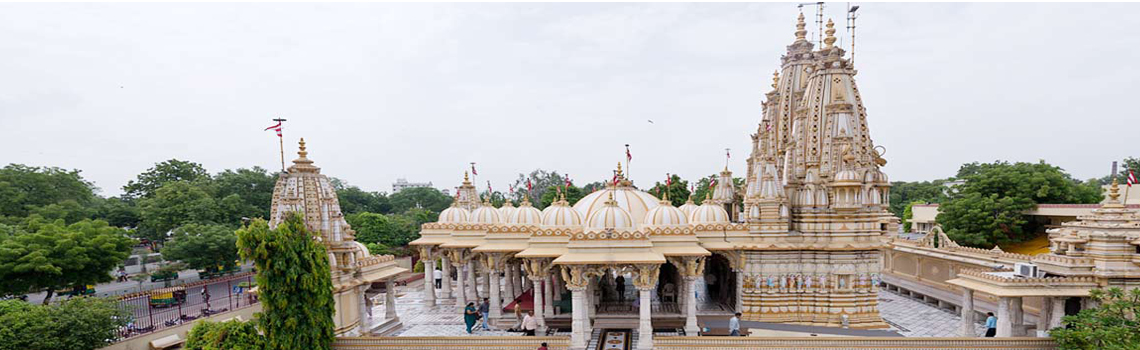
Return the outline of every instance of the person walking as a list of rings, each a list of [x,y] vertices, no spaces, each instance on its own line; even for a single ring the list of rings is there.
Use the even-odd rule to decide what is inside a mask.
[[[466,306],[464,310],[464,319],[466,326],[466,330],[468,334],[472,334],[472,329],[475,325],[477,321],[478,315],[474,302],[469,302]]]
[[[440,289],[442,284],[442,272],[437,268],[433,270],[433,275],[435,282],[435,287],[436,289]]]
[[[489,304],[489,298],[483,298],[483,302],[478,306],[478,311],[481,316],[482,322],[482,328],[485,330],[491,330],[488,326],[489,310],[490,305]]]
[[[992,312],[987,312],[987,318],[985,322],[986,329],[985,337],[995,337],[996,335],[997,318],[995,316]]]
[[[742,314],[740,312],[736,312],[729,320],[728,326],[730,332],[730,336],[741,336],[740,329],[740,318]]]
[[[522,329],[523,318],[523,314],[520,301],[515,301],[514,312],[516,319],[516,323],[513,328],[518,330]]]
[[[534,311],[531,309],[523,319],[523,330],[527,336],[535,336],[538,324],[536,319],[534,316]]]
[[[618,301],[623,301],[624,299],[625,284],[625,280],[623,276],[620,275],[615,279],[617,298]]]
[[[536,350],[548,350],[548,344],[546,342],[542,342],[544,343],[541,343],[539,348]]]

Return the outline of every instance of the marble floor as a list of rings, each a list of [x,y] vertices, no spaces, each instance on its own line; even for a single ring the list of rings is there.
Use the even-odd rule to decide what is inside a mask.
[[[403,328],[395,333],[396,336],[521,336],[521,334],[496,330],[477,330],[467,335],[459,307],[453,304],[445,305],[439,303],[428,308],[424,307],[420,281],[415,281],[406,286],[397,287],[396,309]],[[958,337],[959,316],[949,311],[884,290],[880,294],[880,312],[885,321],[892,326],[891,330],[908,337]],[[372,312],[375,317],[371,322],[376,323],[383,322],[385,296],[381,294],[374,297],[375,305]],[[976,324],[978,335],[983,333],[982,324]],[[453,303],[454,299],[447,300]]]

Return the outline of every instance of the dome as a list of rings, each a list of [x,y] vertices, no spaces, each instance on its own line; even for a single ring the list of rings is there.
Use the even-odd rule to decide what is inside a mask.
[[[485,201],[480,207],[471,212],[469,222],[475,224],[498,224],[502,222],[502,220],[498,210]]]
[[[528,200],[524,199],[518,208],[514,209],[511,216],[507,217],[506,223],[510,224],[529,225],[537,225],[542,223],[543,215],[538,209],[534,208]]]
[[[583,221],[579,212],[568,205],[570,204],[563,199],[553,203],[542,211],[542,217],[541,224],[545,226],[568,227],[566,226],[580,227]]]
[[[644,226],[653,226],[657,227],[666,226],[682,226],[688,224],[687,215],[681,210],[673,206],[666,199],[659,202],[660,205],[652,209],[645,215]]]
[[[509,200],[505,200],[501,207],[497,209],[499,213],[500,219],[505,223],[509,221],[509,218],[511,218],[516,210],[517,210]]]
[[[837,182],[860,182],[860,178],[857,172],[853,170],[849,169],[845,169],[836,173],[835,180]]]
[[[868,170],[864,178],[866,183],[885,184],[889,184],[889,181],[887,175],[877,168],[872,168],[874,169]]]
[[[694,211],[699,207],[695,204],[691,197],[681,206],[677,208],[684,213],[686,218],[690,216],[693,211]]]
[[[464,223],[468,221],[470,214],[467,210],[456,206],[454,201],[451,206],[441,212],[438,219],[438,223]]]
[[[602,208],[607,200],[611,195],[616,204],[616,206],[626,211],[635,222],[642,222],[646,214],[652,209],[659,205],[659,200],[650,194],[636,189],[631,186],[625,185],[620,185],[616,186],[608,186],[606,189],[590,193],[574,204],[573,208],[577,210],[583,216],[589,216],[596,211]]]
[[[634,229],[634,224],[633,217],[624,209],[618,206],[616,201],[611,196],[602,206],[588,216],[586,220],[586,229],[593,231],[600,231],[608,229],[612,229],[620,231],[626,231]]]
[[[689,222],[692,224],[725,224],[729,223],[729,216],[726,210],[719,205],[713,204],[707,200],[703,204],[697,207],[689,216]]]

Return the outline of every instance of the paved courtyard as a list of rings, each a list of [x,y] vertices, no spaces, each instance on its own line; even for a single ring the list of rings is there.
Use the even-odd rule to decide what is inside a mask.
[[[521,334],[496,330],[486,331],[478,330],[469,335],[466,331],[461,312],[457,306],[439,304],[425,310],[420,281],[415,281],[406,286],[397,287],[397,313],[403,325],[402,329],[396,332],[395,336],[521,336]],[[885,321],[892,326],[891,330],[907,337],[957,337],[960,317],[952,312],[881,289],[879,297],[881,314]],[[373,323],[381,322],[384,311],[384,295],[375,296],[376,305],[372,311],[375,316]],[[976,324],[977,334],[983,333],[982,324]]]

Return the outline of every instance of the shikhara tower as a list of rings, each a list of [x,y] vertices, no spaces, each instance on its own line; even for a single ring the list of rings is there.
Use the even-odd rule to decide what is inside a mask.
[[[752,135],[753,149],[749,158],[745,201],[745,217],[750,235],[760,234],[761,240],[773,242],[768,248],[746,250],[745,318],[763,321],[823,324],[848,324],[853,327],[868,328],[885,326],[877,312],[877,283],[883,237],[897,230],[898,220],[888,211],[890,183],[880,167],[887,163],[872,142],[867,125],[867,116],[854,78],[856,71],[845,57],[845,50],[835,46],[834,24],[828,20],[824,47],[816,51],[807,39],[802,13],[796,26],[795,41],[788,47],[763,106],[763,117],[756,134]]]

